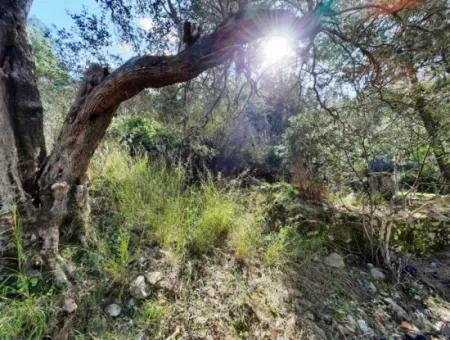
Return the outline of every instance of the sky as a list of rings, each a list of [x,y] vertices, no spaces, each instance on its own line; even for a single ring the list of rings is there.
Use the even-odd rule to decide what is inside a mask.
[[[66,11],[79,12],[84,5],[89,10],[98,11],[98,6],[94,0],[34,0],[32,6],[30,15],[38,18],[47,26],[55,25],[58,27],[71,27],[71,20]]]
[[[72,20],[67,12],[78,13],[85,7],[90,12],[99,12],[99,7],[95,0],[34,0],[31,8],[30,17],[36,17],[48,27],[54,25],[58,28],[70,28],[72,25]],[[125,43],[114,42],[112,47],[111,52],[120,56],[124,59],[127,59],[133,56],[133,53],[131,47]],[[152,27],[150,18],[137,18],[136,20],[138,25],[144,30],[148,30]],[[113,40],[117,40],[113,31]]]

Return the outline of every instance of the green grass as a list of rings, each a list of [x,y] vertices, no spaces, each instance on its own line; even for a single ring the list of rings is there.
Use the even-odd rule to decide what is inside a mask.
[[[41,277],[30,277],[27,273],[26,259],[32,255],[25,251],[22,224],[17,207],[14,204],[11,209],[4,213],[10,216],[12,223],[12,238],[15,247],[14,258],[16,265],[14,268],[6,268],[0,274],[0,339],[42,339],[48,332],[49,327],[48,322],[52,314],[55,310],[59,297],[59,293],[55,291],[50,283],[46,281]]]
[[[230,236],[232,240],[230,244],[241,255],[254,253],[247,248],[246,241],[239,238],[246,238],[253,233],[253,216],[243,221],[242,217],[245,213],[245,197],[239,191],[219,187],[211,178],[195,185],[187,185],[185,170],[180,166],[168,165],[157,161],[153,162],[145,157],[132,157],[124,150],[116,146],[107,146],[97,156],[92,163],[91,170],[95,179],[93,187],[93,195],[106,197],[109,214],[105,228],[109,235],[101,237],[109,251],[108,259],[113,257],[115,263],[109,263],[110,271],[127,274],[123,270],[128,262],[137,256],[136,252],[141,246],[133,243],[133,253],[128,251],[128,243],[133,241],[132,235],[136,235],[140,242],[151,237],[164,247],[182,257],[188,253],[206,253]]]
[[[116,282],[124,284],[129,280],[128,271],[128,266],[132,258],[130,249],[129,245],[130,239],[130,235],[127,231],[122,229],[118,231],[117,238],[118,247],[109,247],[104,239],[100,241],[99,253],[102,255],[105,260],[103,270]],[[134,253],[137,255],[137,252]]]
[[[13,229],[16,252],[16,257],[19,271],[23,270],[23,262],[25,258],[25,251],[23,243],[23,235],[22,226],[19,214],[16,205],[13,205],[12,209],[11,210],[11,218],[12,216],[14,231]]]
[[[312,256],[322,254],[325,252],[328,242],[326,235],[322,233],[311,235],[307,234],[295,227],[289,226],[281,228],[279,232],[273,232],[268,237],[268,244],[265,253],[265,263],[269,266],[279,266],[291,261],[309,260]]]
[[[34,339],[41,339],[48,333],[49,329],[48,323],[51,316],[55,311],[61,295],[50,286],[35,277],[29,277],[19,271],[12,271],[11,269],[7,275],[2,276],[2,282],[0,282],[0,302],[2,306],[0,310],[0,339],[15,339],[19,338]]]
[[[139,257],[142,242],[150,238],[154,239],[165,248],[170,250],[180,258],[190,253],[204,254],[209,252],[216,246],[227,245],[234,253],[238,261],[244,262],[258,255],[261,249],[264,254],[266,265],[277,265],[309,257],[326,249],[327,240],[324,234],[307,235],[296,227],[287,226],[269,234],[264,233],[266,202],[257,191],[246,191],[221,187],[210,178],[195,185],[186,185],[185,169],[151,160],[142,156],[131,157],[125,150],[117,146],[106,145],[93,161],[91,168],[94,180],[93,195],[106,197],[107,204],[104,234],[100,237],[106,264],[106,270],[118,281],[126,281],[128,277],[127,265]]]
[[[257,254],[258,247],[262,244],[262,229],[260,224],[257,220],[257,215],[250,213],[245,213],[239,218],[238,222],[230,232],[229,241],[230,246],[234,251],[235,258],[239,261],[244,262],[255,257]]]
[[[201,253],[206,252],[222,238],[227,234],[237,220],[239,206],[233,199],[232,194],[220,190],[214,185],[212,181],[208,181],[203,184],[201,190],[195,194],[197,203],[199,203],[198,215],[194,219],[194,223],[189,227],[190,231],[188,239],[193,250]]]
[[[49,317],[56,307],[48,296],[30,296],[22,300],[18,299],[10,300],[5,307],[2,308],[0,315],[0,338],[5,339],[13,339],[25,337],[28,339],[42,339],[47,332]]]

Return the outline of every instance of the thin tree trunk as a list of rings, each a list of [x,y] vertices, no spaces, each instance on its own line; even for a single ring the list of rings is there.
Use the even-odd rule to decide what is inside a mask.
[[[438,121],[433,117],[432,113],[428,110],[426,101],[423,92],[424,91],[417,77],[417,71],[411,66],[409,69],[409,76],[415,92],[415,108],[421,119],[428,135],[432,152],[436,160],[439,169],[444,181],[444,185],[448,188],[444,188],[444,190],[450,190],[449,185],[450,187],[450,154],[446,152],[445,147],[440,137],[440,133],[441,127]]]

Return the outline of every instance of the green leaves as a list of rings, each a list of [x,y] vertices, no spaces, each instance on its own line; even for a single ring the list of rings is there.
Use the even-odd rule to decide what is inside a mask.
[[[164,153],[167,156],[179,147],[179,142],[170,130],[155,120],[153,119],[142,116],[132,116],[119,119],[113,124],[110,133],[111,137],[117,140],[122,144],[134,152],[146,152],[157,156]]]
[[[67,68],[64,65],[58,58],[54,52],[53,42],[47,37],[47,33],[45,27],[36,19],[30,19],[30,34],[34,57],[35,58],[36,68],[38,78],[42,78],[53,85],[57,87],[68,85],[70,78]]]

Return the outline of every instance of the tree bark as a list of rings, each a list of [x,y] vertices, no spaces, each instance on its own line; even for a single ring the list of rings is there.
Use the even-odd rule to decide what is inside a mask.
[[[53,151],[46,157],[42,124],[42,109],[36,84],[34,64],[26,32],[26,22],[31,0],[2,0],[0,4],[0,127],[2,131],[0,139],[0,189],[2,209],[9,209],[18,198],[29,211],[28,225],[39,238],[41,245],[41,254],[48,268],[52,270],[57,281],[67,282],[72,267],[59,256],[60,233],[66,239],[79,232],[83,227],[89,212],[88,199],[88,180],[86,174],[90,160],[103,137],[117,109],[121,103],[147,88],[158,88],[192,79],[207,69],[217,66],[232,58],[237,48],[262,37],[274,28],[287,27],[299,38],[312,38],[320,31],[314,13],[300,19],[282,10],[261,10],[237,13],[232,15],[212,33],[199,38],[193,45],[173,56],[142,56],[133,58],[110,74],[108,70],[96,64],[89,66],[76,100],[66,118]],[[0,248],[3,252],[7,248],[0,238]],[[75,220],[82,223],[68,224],[68,220]]]
[[[14,205],[18,205],[26,218],[33,219],[35,209],[32,202],[37,192],[35,181],[37,170],[41,161],[45,158],[46,153],[43,130],[43,112],[35,76],[35,68],[30,44],[27,37],[26,28],[26,21],[31,4],[31,0],[1,0],[0,5],[0,146],[0,200],[2,216],[0,223],[0,258],[4,259],[12,254],[10,242],[14,219],[9,213]]]

